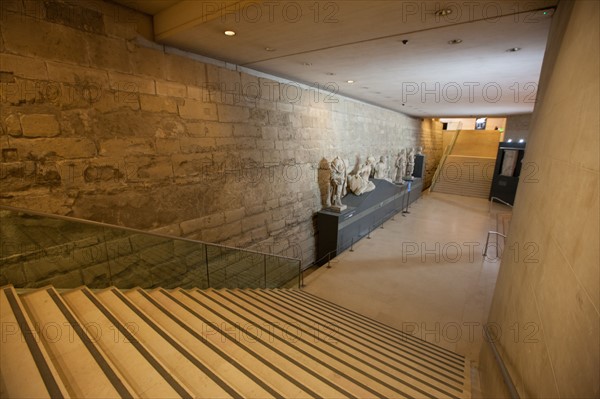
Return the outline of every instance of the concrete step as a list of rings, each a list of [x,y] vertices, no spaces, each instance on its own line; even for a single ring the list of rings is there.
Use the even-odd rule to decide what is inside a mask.
[[[113,287],[93,292],[87,286],[59,293],[52,286],[18,294],[12,287],[3,287],[0,296],[3,336],[0,357],[2,368],[0,389],[3,397],[143,397],[152,398],[175,397],[224,398],[258,397],[262,398],[355,397],[426,398],[470,398],[470,363],[462,356],[397,330],[303,291],[286,289],[157,289],[146,291],[139,288],[123,291]]]
[[[136,396],[135,391],[113,363],[105,355],[102,350],[96,343],[99,334],[109,334],[93,325],[86,325],[80,321],[54,288],[47,287],[20,296],[23,303],[39,334],[41,343],[45,346],[52,361],[61,376],[63,383],[68,389],[70,396],[78,398],[97,397],[129,397]]]
[[[238,397],[243,396],[229,385],[226,380],[219,375],[218,365],[207,362],[205,357],[196,355],[174,336],[163,328],[156,320],[137,306],[119,290],[115,288],[110,288],[96,294],[105,306],[128,328],[135,328],[135,338],[150,350],[159,361],[167,367],[174,377],[188,387],[194,397],[201,398],[221,398]]]
[[[94,328],[95,342],[133,388],[137,396],[146,398],[185,397],[193,397],[192,393],[176,378],[172,376],[169,369],[156,358],[138,338],[138,334],[143,325],[136,324],[131,320],[121,321],[87,288],[83,287],[62,294],[62,298],[69,306],[80,322],[89,327],[89,332]]]
[[[0,288],[0,322],[2,327],[0,359],[1,380],[0,389],[0,398],[36,398],[41,397],[68,398],[70,395],[44,346],[40,341],[40,337],[14,288],[10,286]],[[27,376],[27,380],[24,384],[23,376]]]

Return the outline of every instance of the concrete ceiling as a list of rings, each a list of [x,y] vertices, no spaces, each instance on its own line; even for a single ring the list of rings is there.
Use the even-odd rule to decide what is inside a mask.
[[[558,0],[516,1],[466,1],[462,2],[374,0],[308,1],[241,1],[113,0],[154,16],[155,40],[160,43],[284,78],[304,83],[411,115],[423,117],[484,116],[526,113],[533,110],[539,75],[554,7]],[[235,30],[236,36],[224,36],[224,30]],[[435,15],[438,10],[450,10],[447,15]],[[455,39],[462,40],[457,44],[448,44]],[[507,52],[512,48],[521,48],[515,52]]]

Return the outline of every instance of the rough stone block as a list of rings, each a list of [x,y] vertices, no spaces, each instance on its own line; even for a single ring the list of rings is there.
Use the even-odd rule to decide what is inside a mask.
[[[174,175],[180,177],[189,177],[201,175],[204,171],[209,170],[213,163],[210,154],[204,154],[192,153],[190,154],[173,154],[171,158]]]
[[[227,123],[211,122],[205,122],[204,127],[204,132],[206,137],[218,137],[220,138],[225,137],[231,137],[233,134],[233,129],[232,125]]]
[[[249,108],[222,104],[218,104],[218,109],[219,121],[224,122],[247,122],[250,115]]]
[[[234,221],[239,220],[243,218],[245,214],[245,209],[243,208],[239,208],[235,209],[224,211],[224,215],[225,223],[230,223]]]
[[[237,123],[233,125],[233,135],[236,137],[261,137],[262,133],[262,129],[258,126],[250,125],[246,123]]]
[[[173,98],[158,96],[152,96],[140,94],[140,103],[142,111],[157,113],[163,112],[172,113],[178,113],[177,102]]]
[[[127,42],[124,40],[105,37],[97,35],[89,36],[88,41],[90,61],[91,64],[98,68],[114,70],[122,72],[130,72],[132,68],[130,64],[130,53],[127,47]]]
[[[20,138],[11,139],[11,146],[15,149],[19,159],[27,159],[28,157],[41,158],[51,157],[72,158],[88,158],[96,156],[96,148],[93,142],[88,139],[54,137],[56,138],[36,138],[32,139]]]
[[[132,56],[132,62],[134,74],[139,75],[144,75],[158,79],[165,79],[166,75],[166,68],[164,58],[164,52],[156,49],[140,46],[136,46]]]
[[[157,80],[155,83],[156,87],[156,91],[159,96],[177,97],[184,98],[187,96],[187,87],[183,84],[178,83],[174,82],[168,82]]]
[[[258,214],[250,216],[245,217],[242,221],[242,229],[244,232],[255,229],[262,226],[266,226],[267,222],[271,220],[269,212],[263,212]]]
[[[47,80],[48,76],[46,66],[44,62],[32,57],[25,57],[3,53],[0,56],[0,63],[2,66],[2,71],[11,72],[16,76],[28,79],[39,80]]]
[[[216,145],[216,142],[214,138],[207,138],[185,137],[180,137],[180,148],[182,153],[196,153],[213,151]]]
[[[23,15],[18,15],[13,18],[3,18],[2,23],[3,27],[2,31],[4,47],[12,53],[81,64],[86,64],[88,60],[88,54],[87,45],[83,35],[77,30]]]
[[[199,231],[206,228],[210,228],[222,225],[225,222],[224,215],[221,213],[211,215],[195,219],[188,220],[180,223],[180,226],[184,236],[186,236],[193,232]]]
[[[152,140],[143,138],[116,138],[102,141],[100,144],[100,155],[121,158],[123,158],[128,155],[151,155],[155,153]]]
[[[166,76],[167,80],[190,85],[202,84],[205,80],[205,65],[189,58],[171,54],[165,55],[166,61]]]
[[[155,146],[157,154],[168,154],[168,155],[180,152],[180,143],[178,138],[157,138],[155,141]]]
[[[210,92],[204,87],[192,86],[194,85],[188,85],[187,88],[187,98],[198,100],[204,102],[210,102]]]
[[[236,221],[234,222],[217,227],[213,228],[209,228],[202,230],[202,240],[206,242],[213,243],[217,243],[222,241],[228,238],[236,236],[242,233],[242,227],[240,221]]]
[[[120,92],[125,97],[133,95],[137,93],[141,93],[154,95],[156,92],[155,81],[152,79],[146,79],[138,76],[116,72],[108,72],[110,89]]]
[[[29,115],[22,115],[20,119],[23,135],[26,137],[52,137],[60,134],[60,127],[55,115],[49,114],[33,114]]]
[[[186,99],[183,105],[179,105],[179,114],[182,118],[189,119],[193,119],[214,121],[218,119],[217,116],[217,109],[215,104],[207,103],[190,99]]]
[[[4,120],[4,125],[7,133],[12,136],[17,137],[22,135],[22,129],[20,119],[18,115],[14,114],[9,114]]]
[[[108,74],[104,71],[92,68],[77,66],[54,62],[47,62],[48,77],[51,82],[62,82],[77,85],[82,89],[88,89],[96,91],[108,88],[109,86]]]

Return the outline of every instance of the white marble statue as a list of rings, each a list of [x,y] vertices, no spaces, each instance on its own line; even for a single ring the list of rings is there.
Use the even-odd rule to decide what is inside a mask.
[[[350,191],[356,195],[360,195],[367,192],[373,191],[376,187],[374,183],[369,180],[372,169],[371,165],[367,159],[367,163],[360,165],[356,173],[348,176],[347,180],[348,188]]]
[[[409,148],[407,158],[406,177],[412,177],[414,171],[415,161],[415,149],[413,148]]]
[[[401,149],[395,162],[395,170],[396,172],[394,181],[399,184],[404,184],[402,177],[403,177],[406,170],[406,153],[405,149]]]
[[[370,178],[374,177],[375,170],[376,160],[374,156],[371,155],[367,157],[366,164],[369,168],[369,176]]]
[[[385,156],[381,156],[379,162],[375,165],[374,170],[375,170],[374,174],[374,178],[379,179],[387,179],[388,172],[388,168]]]
[[[423,155],[423,148],[422,146],[418,146],[416,152],[417,150],[416,155]]]
[[[347,208],[341,201],[346,192],[346,166],[344,162],[341,158],[337,157],[331,161],[330,166],[331,175],[330,180],[331,208],[336,211],[340,212]]]

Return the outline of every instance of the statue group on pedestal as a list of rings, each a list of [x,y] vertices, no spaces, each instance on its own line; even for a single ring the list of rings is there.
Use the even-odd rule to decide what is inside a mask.
[[[376,179],[383,179],[400,185],[404,184],[404,180],[411,180],[415,164],[415,155],[422,155],[422,147],[401,149],[394,163],[393,169],[388,165],[387,156],[381,156],[379,161],[376,164],[374,156],[368,156],[364,164],[359,162],[355,172],[351,174],[348,173],[348,163],[337,155],[329,164],[330,172],[330,196],[328,199],[333,210],[340,212],[347,207],[341,203],[341,199],[350,191],[356,195],[360,195],[375,190],[375,184],[369,180],[372,176]]]

